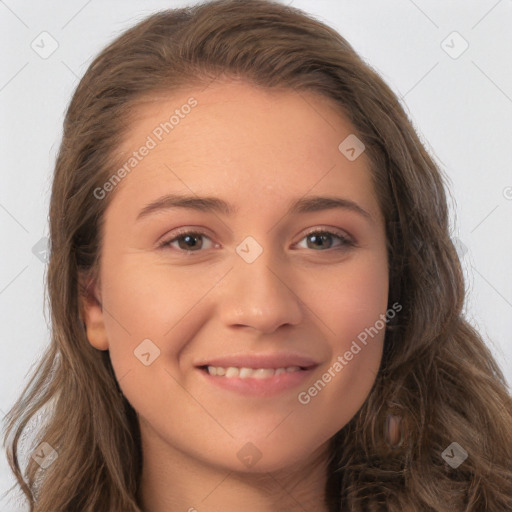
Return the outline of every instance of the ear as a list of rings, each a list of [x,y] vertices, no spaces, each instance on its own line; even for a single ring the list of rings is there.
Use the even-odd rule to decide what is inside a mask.
[[[92,346],[99,350],[108,350],[109,346],[107,334],[105,326],[103,308],[101,302],[101,296],[99,292],[99,287],[95,278],[80,275],[79,280],[79,294],[80,314],[81,318],[85,325],[86,333],[88,340]]]

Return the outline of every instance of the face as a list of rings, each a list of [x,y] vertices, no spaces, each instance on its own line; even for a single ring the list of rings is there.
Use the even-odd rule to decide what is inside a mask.
[[[325,448],[329,439],[354,417],[371,390],[381,361],[388,287],[388,272],[384,223],[372,182],[367,155],[349,142],[338,146],[355,130],[328,99],[309,92],[263,90],[244,83],[216,82],[203,90],[191,90],[142,105],[120,150],[130,170],[95,193],[100,201],[109,193],[115,193],[105,215],[100,271],[95,291],[98,302],[88,299],[83,304],[88,339],[95,348],[108,351],[123,393],[138,414],[144,445],[158,444],[169,455],[179,453],[201,463],[238,471],[271,471],[303,462]]]

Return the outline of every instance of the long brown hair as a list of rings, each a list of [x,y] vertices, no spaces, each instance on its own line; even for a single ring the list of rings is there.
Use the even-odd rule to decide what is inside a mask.
[[[326,491],[331,510],[370,511],[512,511],[512,401],[503,374],[480,336],[461,315],[465,292],[460,263],[450,237],[447,206],[442,173],[423,146],[394,93],[337,32],[299,10],[266,0],[220,0],[192,7],[155,13],[121,35],[98,55],[81,80],[67,110],[62,141],[55,168],[50,209],[50,256],[47,279],[52,325],[52,341],[18,401],[9,412],[4,442],[12,469],[33,512],[63,512],[141,512],[137,502],[142,460],[140,436],[135,412],[120,392],[107,352],[95,350],[87,340],[80,309],[81,276],[94,275],[98,269],[104,213],[116,191],[99,201],[94,194],[122,163],[116,152],[128,128],[135,105],[157,94],[209,83],[222,75],[266,87],[316,92],[334,100],[366,146],[380,205],[385,216],[390,266],[389,304],[400,303],[402,310],[386,335],[381,366],[372,389],[361,409],[332,439],[332,454]],[[30,450],[37,449],[56,458],[44,469],[29,455],[22,470],[20,451],[26,432],[36,432]],[[401,442],[391,444],[385,429],[391,415],[400,417]],[[443,455],[461,446],[468,456],[457,468],[449,464]]]

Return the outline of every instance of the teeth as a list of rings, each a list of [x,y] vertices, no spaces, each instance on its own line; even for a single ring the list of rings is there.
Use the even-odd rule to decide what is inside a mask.
[[[237,375],[241,378],[245,378],[249,377],[253,375],[253,370],[248,368],[241,368],[239,371],[239,375]],[[234,376],[236,376],[235,374]]]
[[[259,379],[263,379],[271,377],[275,375],[275,370],[273,369],[255,369],[257,370],[252,370],[252,376],[255,378]],[[249,372],[249,376],[251,376],[250,374]]]
[[[226,370],[225,376],[229,378],[230,377],[234,377],[239,375],[239,371],[238,368],[232,367],[228,367]],[[214,366],[215,370],[215,375],[216,373],[217,368],[215,368]]]
[[[250,378],[264,379],[269,378],[275,375],[279,375],[285,373],[290,373],[300,371],[300,367],[296,366],[286,367],[274,369],[270,368],[258,368],[256,369],[244,367],[240,368],[234,367],[227,367],[229,368],[209,366],[207,368],[208,373],[213,376],[224,376],[228,378],[234,377],[238,377],[243,379]]]

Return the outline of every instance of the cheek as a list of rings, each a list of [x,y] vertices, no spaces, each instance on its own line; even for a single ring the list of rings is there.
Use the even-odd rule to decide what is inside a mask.
[[[336,271],[325,275],[323,288],[312,282],[307,285],[312,306],[320,318],[328,327],[337,348],[342,349],[351,339],[355,339],[362,332],[376,323],[381,314],[385,314],[388,300],[388,274],[387,261],[384,256],[378,257],[369,254],[368,257],[355,260],[346,266],[342,266]]]
[[[143,341],[149,339],[160,349],[162,354],[170,355],[169,363],[173,364],[176,355],[181,350],[202,320],[197,315],[203,311],[204,299],[223,273],[221,269],[200,272],[192,265],[177,269],[154,261],[146,262],[147,258],[129,255],[117,259],[115,263],[105,258],[105,277],[102,281],[102,286],[106,328],[110,344],[110,355],[114,366],[117,366],[116,373],[125,373],[134,366],[138,367],[134,353]]]
[[[122,317],[128,331],[134,331],[140,334],[147,335],[151,334],[160,337],[181,318],[185,316],[187,312],[212,285],[212,279],[205,274],[192,271],[192,267],[179,271],[154,262],[146,262],[144,258],[126,258],[126,260],[109,269],[105,295],[107,304],[112,304],[119,316]]]
[[[212,287],[212,276],[187,269],[173,270],[161,264],[147,264],[143,258],[121,257],[117,265],[105,266],[104,293],[105,316],[111,362],[117,379],[124,394],[138,412],[147,412],[165,396],[176,396],[180,391],[180,386],[176,386],[171,376],[179,373],[179,355],[202,321],[197,315],[204,315],[201,299]],[[190,404],[185,394],[177,402],[184,404]]]
[[[367,397],[375,380],[381,361],[386,325],[386,312],[388,297],[388,279],[387,260],[383,258],[357,262],[338,273],[336,278],[331,280],[326,294],[313,296],[313,306],[318,311],[322,321],[328,328],[328,338],[332,357],[322,367],[307,389],[303,389],[303,395],[299,397],[299,402],[318,411],[330,410],[334,423],[339,426],[347,423],[362,405]],[[335,404],[343,404],[343,407],[331,407]]]

